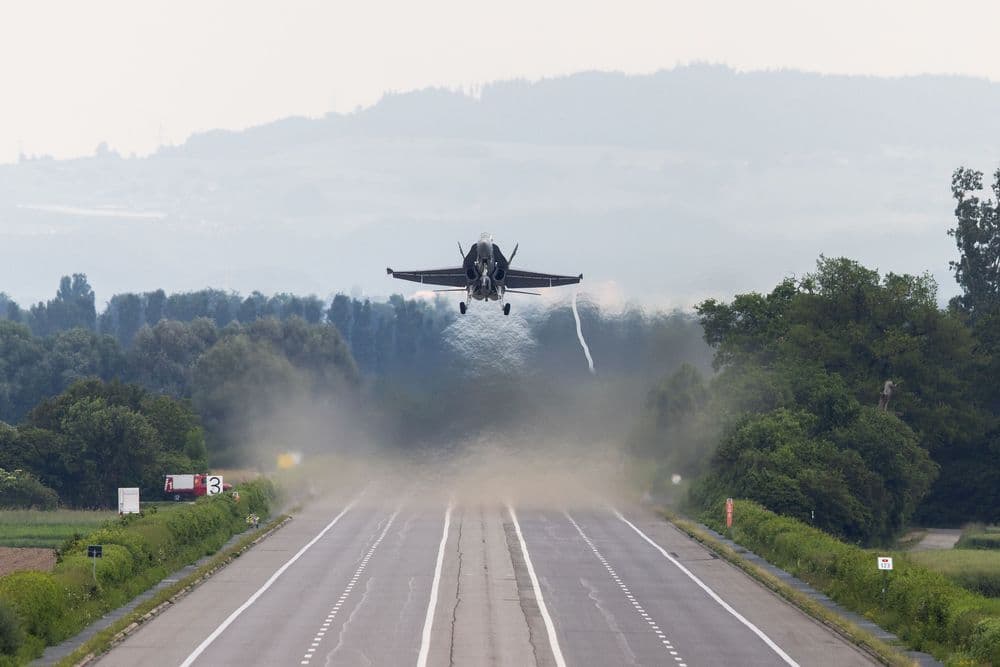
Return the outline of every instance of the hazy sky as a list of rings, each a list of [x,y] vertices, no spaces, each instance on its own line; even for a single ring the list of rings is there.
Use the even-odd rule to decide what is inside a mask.
[[[307,0],[263,1],[148,0],[39,0],[4,4],[0,16],[0,162],[14,161],[19,152],[67,157],[91,153],[101,140],[125,154],[149,152],[161,143],[180,143],[192,132],[221,127],[237,129],[290,115],[315,116],[371,104],[383,93],[436,85],[468,87],[502,78],[538,78],[593,68],[642,73],[693,61],[724,63],[742,69],[788,67],[822,72],[891,75],[931,72],[968,74],[1000,81],[999,3],[994,1],[844,0],[821,2],[812,0],[714,1],[620,0],[614,3],[577,0],[481,2],[458,0],[320,2]]]

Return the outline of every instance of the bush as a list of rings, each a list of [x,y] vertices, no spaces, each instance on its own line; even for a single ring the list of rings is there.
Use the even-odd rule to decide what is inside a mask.
[[[10,605],[21,622],[21,626],[26,632],[48,640],[56,639],[52,636],[52,629],[59,618],[65,611],[65,598],[50,574],[31,571],[19,571],[0,578],[0,600]]]
[[[817,529],[790,518],[779,516],[750,501],[736,501],[732,538],[771,562],[808,582],[842,604],[877,621],[916,649],[933,652],[940,657],[953,653],[966,652],[978,659],[982,656],[991,656],[992,664],[1000,664],[1000,602],[966,591],[942,575],[918,564],[905,554],[897,554],[884,605],[881,599],[881,574],[875,567],[876,553],[844,543]],[[720,504],[702,520],[717,530],[723,530],[724,505]]]
[[[7,471],[0,467],[0,509],[33,509],[54,510],[58,505],[58,496],[55,491],[43,484],[36,478],[28,472],[21,470]]]
[[[24,640],[24,633],[20,626],[20,622],[13,608],[0,599],[0,654],[14,655]]]
[[[991,618],[983,620],[976,624],[972,631],[971,636],[969,652],[974,658],[985,664],[1000,665],[1000,619]]]

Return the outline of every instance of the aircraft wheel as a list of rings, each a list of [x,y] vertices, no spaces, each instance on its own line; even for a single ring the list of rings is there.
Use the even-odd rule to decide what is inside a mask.
[[[466,314],[467,308],[467,306],[465,302],[460,302],[459,306],[460,310],[460,312],[462,315]]]
[[[503,312],[505,316],[509,315],[511,308],[511,304],[507,303],[508,304],[505,304],[503,308]]]

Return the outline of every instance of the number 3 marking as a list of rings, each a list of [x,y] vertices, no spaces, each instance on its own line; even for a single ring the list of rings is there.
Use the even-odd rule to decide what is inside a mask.
[[[222,492],[222,476],[208,476],[208,484],[207,495],[214,495],[218,494]]]

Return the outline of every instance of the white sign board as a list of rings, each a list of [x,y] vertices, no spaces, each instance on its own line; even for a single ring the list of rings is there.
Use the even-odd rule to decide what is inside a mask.
[[[890,557],[883,557],[879,556],[877,560],[878,568],[880,570],[893,570],[893,559]]]
[[[118,487],[118,511],[121,515],[125,514],[140,513],[140,501],[139,488],[131,487]]]
[[[205,477],[206,489],[206,495],[210,496],[219,494],[223,492],[223,477],[221,476],[210,475]]]

